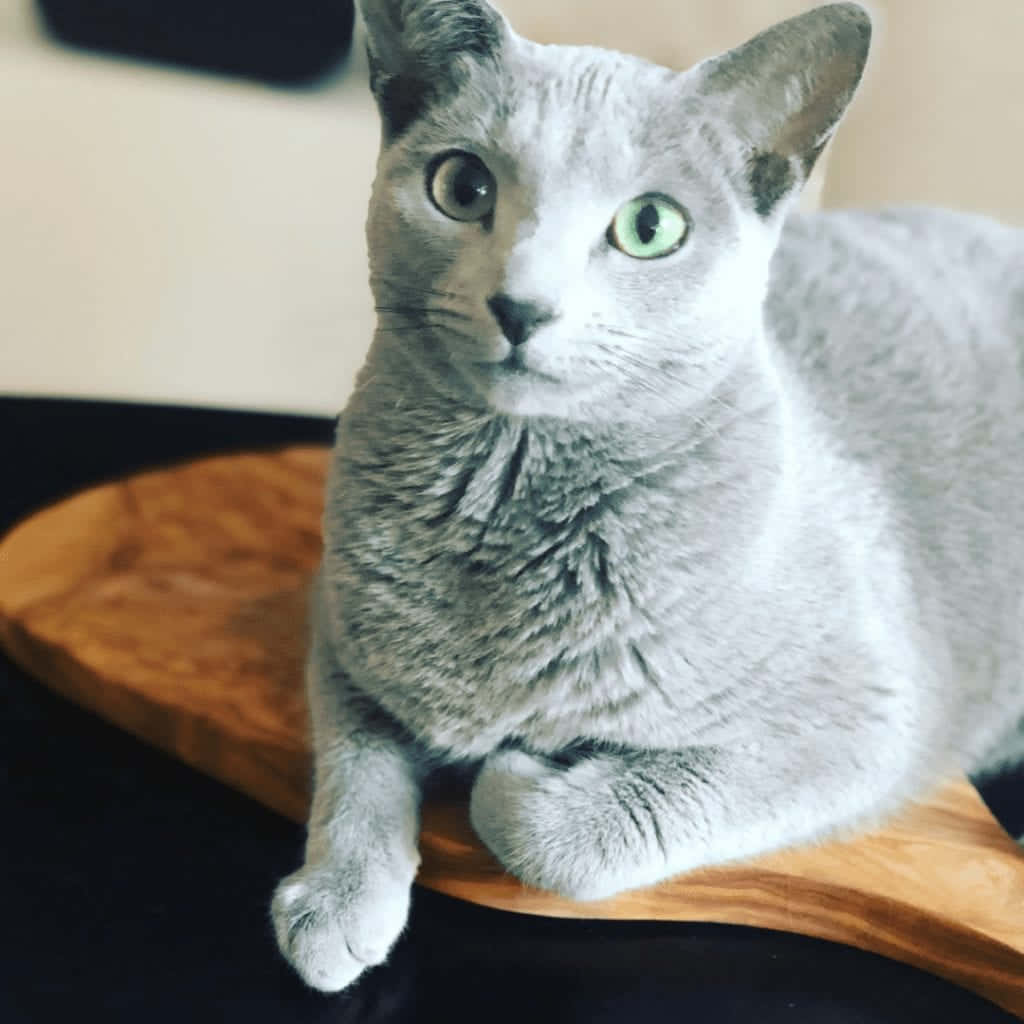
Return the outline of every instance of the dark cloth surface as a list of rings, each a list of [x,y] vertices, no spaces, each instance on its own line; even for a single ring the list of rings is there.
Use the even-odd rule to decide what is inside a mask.
[[[0,656],[0,921],[0,1023],[68,1021],[100,1013],[104,1022],[247,1022],[529,1022],[729,1022],[843,1024],[940,1021],[993,1024],[1014,1019],[974,996],[917,970],[838,945],[755,929],[678,923],[557,921],[500,913],[416,889],[410,925],[387,965],[372,972],[350,993],[328,998],[306,991],[275,952],[266,907],[276,879],[299,864],[303,830],[54,696]],[[0,532],[41,506],[100,480],[202,454],[331,439],[333,425],[327,420],[104,403],[0,398],[4,480],[0,493]],[[1006,788],[1006,807],[1020,812]]]

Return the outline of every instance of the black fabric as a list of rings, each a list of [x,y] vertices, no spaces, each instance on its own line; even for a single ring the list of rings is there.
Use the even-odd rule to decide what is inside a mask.
[[[409,928],[386,966],[372,972],[349,994],[328,998],[307,991],[275,953],[266,907],[274,882],[299,862],[303,830],[52,695],[0,656],[0,803],[3,837],[0,841],[0,1022],[41,1024],[96,1016],[111,1024],[364,1022],[511,1022],[537,1024],[706,1021],[767,1023],[866,1024],[943,1021],[993,1024],[1014,1019],[974,996],[916,970],[838,945],[756,929],[666,923],[558,921],[494,912],[417,889]],[[331,438],[331,421],[106,403],[0,399],[0,432],[5,448],[0,533],[24,514],[94,481],[200,454]]]
[[[60,41],[82,48],[287,85],[309,85],[336,66],[349,51],[355,11],[352,0],[37,0],[45,24]]]
[[[0,397],[0,471],[4,475],[0,493],[0,536],[19,519],[43,506],[85,487],[145,469],[160,467],[201,455],[275,447],[293,443],[331,443],[334,430],[334,420],[309,417],[78,400]]]

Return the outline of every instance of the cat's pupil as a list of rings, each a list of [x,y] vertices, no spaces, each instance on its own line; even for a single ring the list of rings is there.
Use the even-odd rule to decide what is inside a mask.
[[[466,163],[457,173],[452,183],[452,195],[458,205],[467,208],[484,199],[488,196],[490,189],[489,175],[478,165],[471,163]]]
[[[637,236],[642,244],[647,245],[656,237],[660,221],[660,215],[656,205],[648,203],[637,213],[635,225]]]

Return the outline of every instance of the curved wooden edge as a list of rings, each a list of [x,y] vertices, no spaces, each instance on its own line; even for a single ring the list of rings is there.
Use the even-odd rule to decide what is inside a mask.
[[[968,782],[957,782],[876,833],[850,840],[781,852],[752,862],[706,869],[604,901],[579,903],[527,888],[503,870],[475,838],[464,806],[452,803],[426,807],[421,842],[423,860],[418,881],[429,888],[471,902],[518,913],[587,919],[670,920],[744,925],[801,934],[853,946],[922,968],[974,991],[1024,1018],[1024,950],[1016,923],[1024,892],[1024,860]],[[947,822],[960,840],[951,847],[977,879],[953,893],[947,885],[958,881],[942,838],[943,805],[970,813],[957,824]],[[991,919],[981,920],[970,894],[983,885],[982,899],[1001,901]],[[909,885],[901,884],[901,877],[923,860],[933,869]],[[921,861],[900,860],[898,850],[909,843]]]
[[[74,701],[300,823],[306,819],[309,771],[301,677],[306,582],[319,557],[318,528],[326,449],[296,448],[269,454],[219,457],[98,487],[38,513],[0,540],[0,644],[25,670]],[[557,917],[683,920],[749,925],[794,932],[848,944],[918,966],[965,986],[1024,1018],[1024,859],[967,782],[960,780],[871,835],[695,873],[600,903],[577,904],[526,888],[505,873],[473,835],[464,805],[438,802],[424,807],[420,886],[500,910]]]

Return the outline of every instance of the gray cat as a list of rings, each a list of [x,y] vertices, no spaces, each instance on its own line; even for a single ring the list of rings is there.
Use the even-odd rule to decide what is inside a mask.
[[[337,991],[384,958],[405,923],[417,860],[418,811],[424,780],[446,763],[475,769],[470,816],[482,840],[522,881],[581,900],[600,898],[695,868],[874,823],[950,774],[1015,756],[1024,703],[1024,234],[976,217],[926,210],[798,215],[793,202],[856,89],[869,50],[870,20],[858,5],[820,7],[682,74],[604,50],[536,45],[521,38],[482,0],[361,0],[384,136],[368,227],[379,327],[356,390],[340,419],[329,481],[307,682],[315,740],[315,790],[304,866],[278,886],[272,912],[280,948],[310,986]]]

